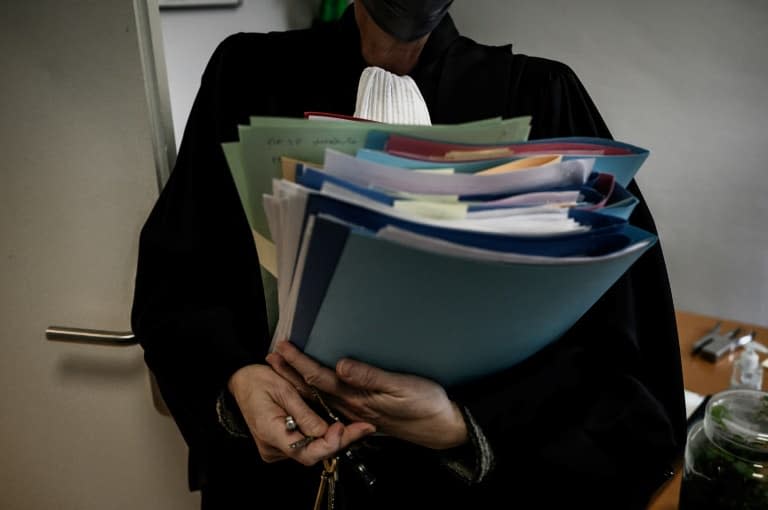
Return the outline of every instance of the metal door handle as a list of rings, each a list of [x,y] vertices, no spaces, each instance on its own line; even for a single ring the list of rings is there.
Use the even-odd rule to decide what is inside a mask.
[[[46,336],[47,340],[87,344],[114,346],[130,346],[137,345],[138,341],[135,336],[131,331],[122,332],[63,327],[59,326],[49,326],[46,330]]]
[[[137,345],[139,343],[132,331],[117,332],[119,331],[96,330],[56,326],[49,326],[46,330],[46,336],[47,340],[92,345],[115,346],[121,347]],[[166,416],[170,416],[170,413],[160,393],[154,374],[150,371],[151,392],[154,405],[157,411]]]

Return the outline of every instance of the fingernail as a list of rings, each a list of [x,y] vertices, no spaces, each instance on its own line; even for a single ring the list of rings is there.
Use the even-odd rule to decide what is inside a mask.
[[[352,367],[350,362],[342,358],[337,364],[337,372],[341,377],[348,378],[351,376]]]

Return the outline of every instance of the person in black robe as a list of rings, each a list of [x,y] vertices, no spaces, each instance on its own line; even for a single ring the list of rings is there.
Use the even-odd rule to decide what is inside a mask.
[[[310,508],[314,501],[322,466],[269,457],[249,434],[229,389],[234,375],[250,367],[265,367],[270,340],[259,264],[251,233],[220,144],[237,139],[237,126],[253,115],[302,117],[307,110],[353,114],[360,73],[376,59],[376,48],[369,45],[375,31],[406,41],[399,28],[417,36],[418,52],[383,61],[395,73],[407,72],[419,86],[434,124],[458,123],[494,117],[532,116],[531,139],[566,136],[612,136],[578,77],[564,63],[513,53],[510,46],[486,46],[460,35],[448,13],[402,28],[388,10],[398,0],[358,0],[349,7],[340,21],[301,30],[231,35],[218,46],[206,67],[183,137],[175,168],[142,230],[131,324],[163,396],[189,448],[190,488],[202,491],[202,508]],[[674,311],[660,242],[655,244],[561,339],[519,365],[481,380],[443,390],[451,403],[461,410],[466,430],[460,445],[436,449],[393,437],[367,436],[353,445],[375,482],[369,489],[351,465],[340,469],[346,508],[440,508],[525,507],[523,501],[534,501],[533,507],[645,508],[651,496],[670,476],[686,438],[682,378]],[[653,219],[634,180],[628,188],[640,201],[629,221],[655,234]],[[361,425],[352,435],[370,432]]]

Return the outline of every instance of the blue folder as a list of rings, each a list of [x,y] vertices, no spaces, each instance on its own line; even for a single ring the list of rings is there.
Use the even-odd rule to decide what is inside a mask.
[[[617,182],[613,192],[605,206],[597,212],[604,214],[611,215],[628,221],[631,214],[639,203],[638,199]]]
[[[649,150],[628,143],[609,139],[593,137],[562,137],[554,138],[531,140],[527,143],[555,143],[559,142],[597,144],[629,150],[630,154],[618,155],[563,155],[563,161],[575,159],[594,158],[595,164],[592,170],[596,172],[613,174],[620,185],[627,187],[649,155]],[[361,153],[363,158],[386,164],[384,156],[374,155],[374,151],[383,151],[390,134],[389,132],[379,131],[371,131],[366,139],[365,146],[368,150]],[[472,166],[462,166],[465,162],[451,162],[449,166],[455,167],[457,172],[471,171]],[[393,166],[402,166],[402,161],[393,161]],[[516,158],[504,159],[494,161],[505,162]],[[473,163],[482,165],[486,161]],[[442,161],[441,166],[446,167],[446,163]]]
[[[625,235],[627,224],[623,219],[590,211],[570,209],[567,215],[581,224],[590,226],[589,230],[546,236],[523,236],[472,231],[438,226],[431,224],[408,220],[375,211],[320,194],[310,194],[306,207],[306,216],[313,215],[319,216],[327,215],[369,231],[376,232],[385,227],[392,226],[418,234],[459,244],[490,250],[523,254],[554,257],[599,256],[627,246],[630,239]]]
[[[536,140],[538,142],[552,143],[560,141],[564,142],[583,143],[596,143],[630,150],[630,154],[624,155],[605,155],[589,156],[595,158],[594,172],[605,173],[612,173],[616,178],[616,182],[622,185],[623,187],[627,187],[647,158],[649,154],[649,150],[623,142],[608,139],[588,137],[569,137],[567,138],[556,138]],[[583,158],[585,156],[569,155],[563,155],[563,161],[567,160]]]
[[[331,368],[342,357],[352,357],[389,370],[420,375],[450,386],[491,374],[519,363],[561,337],[631,265],[657,239],[653,235],[625,224],[621,232],[631,242],[648,241],[648,245],[599,260],[582,260],[577,263],[494,263],[432,253],[378,238],[368,231],[318,215],[314,220],[302,278],[300,283],[295,319],[288,338],[306,353]]]
[[[380,190],[364,187],[334,176],[323,173],[298,163],[296,173],[296,182],[306,187],[317,191],[321,190],[324,183],[330,183],[385,205],[392,206],[396,199],[392,195]],[[632,211],[639,201],[617,182],[606,206],[596,211],[596,212],[627,220]],[[593,173],[587,183],[580,187],[580,191],[586,196],[588,201],[597,202],[602,198],[596,190],[590,186],[597,174]],[[475,211],[499,208],[500,206],[477,204],[469,205],[468,211]],[[487,200],[499,198],[504,196],[484,197],[478,197]],[[468,197],[462,197],[465,201]]]

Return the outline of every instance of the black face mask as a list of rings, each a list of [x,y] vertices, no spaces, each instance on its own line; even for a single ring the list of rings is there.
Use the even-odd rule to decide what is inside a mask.
[[[413,41],[431,32],[439,23],[447,12],[453,0],[361,0],[371,17],[382,29],[398,39],[405,41]]]

